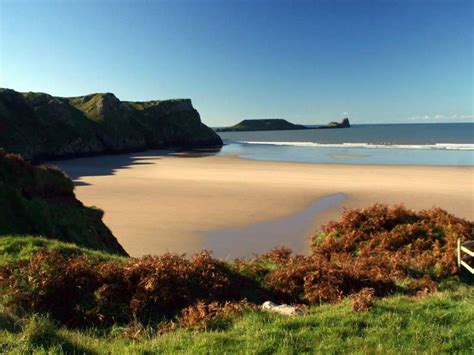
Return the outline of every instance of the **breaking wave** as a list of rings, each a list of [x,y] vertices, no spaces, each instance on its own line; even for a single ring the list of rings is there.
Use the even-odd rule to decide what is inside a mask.
[[[451,143],[420,144],[384,144],[362,143],[328,143],[302,142],[290,142],[268,141],[237,141],[234,143],[254,145],[267,145],[284,146],[307,147],[332,148],[360,148],[393,149],[410,149],[433,150],[474,150],[474,144],[464,143],[459,144]]]

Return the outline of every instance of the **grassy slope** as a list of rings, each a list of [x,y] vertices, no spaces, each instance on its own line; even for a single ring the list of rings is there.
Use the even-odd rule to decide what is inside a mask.
[[[46,166],[39,167],[33,166],[14,155],[8,154],[0,150],[0,239],[5,235],[19,234],[32,235],[41,235],[67,242],[72,242],[85,247],[126,255],[125,251],[102,221],[103,212],[97,208],[87,207],[77,200],[73,192],[74,186],[71,180],[58,170]]]
[[[34,317],[16,323],[5,314],[0,319],[0,351],[9,351],[13,353],[36,352],[58,353],[63,352],[108,353],[141,353],[152,352],[197,354],[202,353],[285,353],[334,353],[339,352],[376,353],[449,352],[472,353],[474,348],[474,288],[458,285],[451,289],[432,295],[420,300],[403,296],[396,296],[378,301],[368,312],[360,313],[352,312],[348,301],[335,305],[314,306],[306,316],[291,318],[256,311],[248,312],[221,329],[196,333],[180,330],[160,336],[150,329],[134,340],[124,337],[124,328],[114,328],[108,331],[91,330],[84,332],[57,327],[45,318]]]
[[[95,257],[101,260],[120,259],[125,259],[122,257],[95,250],[80,247],[75,244],[62,242],[52,239],[36,236],[14,235],[5,235],[0,237],[0,265],[15,261],[29,259],[38,249],[44,249],[58,251],[64,256],[83,255],[90,257]]]
[[[453,278],[440,285],[440,292],[421,299],[398,295],[376,301],[374,306],[367,312],[359,313],[351,311],[350,299],[336,305],[313,306],[306,316],[291,318],[251,310],[228,323],[224,323],[217,329],[201,332],[179,330],[159,336],[154,329],[146,329],[133,339],[123,335],[136,333],[129,328],[115,327],[107,329],[70,330],[57,326],[47,318],[36,315],[23,319],[18,319],[0,308],[0,352],[23,353],[27,352],[44,353],[78,352],[85,353],[138,353],[153,352],[198,354],[199,353],[315,353],[355,352],[362,353],[452,352],[471,353],[474,349],[474,288]],[[42,247],[59,250],[66,255],[82,254],[103,259],[118,257],[45,238],[8,236],[0,239],[0,264],[21,258],[28,258],[36,250]]]

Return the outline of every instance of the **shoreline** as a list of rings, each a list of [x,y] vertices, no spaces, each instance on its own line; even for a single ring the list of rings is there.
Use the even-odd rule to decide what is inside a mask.
[[[334,162],[335,163],[327,162],[322,163],[299,161],[275,160],[267,159],[260,159],[242,156],[240,153],[232,152],[228,152],[230,153],[216,154],[216,156],[223,157],[234,157],[238,159],[256,162],[292,164],[303,165],[334,166],[346,166],[371,167],[404,167],[408,168],[412,167],[441,168],[470,168],[474,170],[474,165],[437,165],[395,164],[382,164],[380,163],[368,164],[350,163]],[[358,155],[348,154],[350,156],[359,157]]]
[[[319,226],[339,217],[343,208],[353,208],[366,207],[376,202],[389,204],[402,203],[413,209],[425,209],[436,205],[460,217],[474,219],[474,190],[473,183],[474,167],[329,164],[256,160],[226,155],[217,155],[190,157],[179,155],[159,155],[157,151],[149,151],[138,154],[116,155],[76,159],[56,163],[75,180],[77,197],[87,205],[95,205],[105,211],[104,221],[127,251],[133,256],[148,254],[161,254],[165,252],[192,253],[203,249],[207,232],[244,227],[252,224],[282,219],[305,209],[316,200],[328,195],[341,192],[347,196],[339,206],[317,214],[311,223],[311,229],[316,231]]]

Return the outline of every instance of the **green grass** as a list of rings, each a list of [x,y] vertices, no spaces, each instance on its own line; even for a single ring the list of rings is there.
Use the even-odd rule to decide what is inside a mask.
[[[227,328],[204,332],[195,332],[179,330],[161,336],[150,328],[134,340],[124,337],[124,328],[115,327],[107,330],[91,329],[83,331],[58,328],[47,318],[35,316],[15,322],[21,326],[11,327],[12,320],[0,322],[0,352],[23,353],[71,353],[182,353],[197,354],[214,353],[218,354],[235,353],[264,354],[276,353],[285,354],[318,353],[450,353],[455,352],[468,354],[474,352],[474,288],[454,283],[441,292],[422,299],[417,299],[404,296],[395,296],[377,301],[368,312],[358,313],[351,311],[349,300],[337,305],[327,305],[312,307],[308,315],[291,318],[255,311],[249,312],[234,320]]]
[[[106,93],[98,93],[94,94],[91,94],[84,97],[77,97],[69,98],[69,103],[84,114],[88,118],[93,121],[98,122],[102,121],[103,119],[97,110],[98,103],[108,94]],[[86,100],[82,99],[86,98]]]
[[[124,259],[126,258],[115,255],[80,247],[71,243],[67,243],[52,239],[37,236],[13,235],[4,235],[0,237],[0,265],[20,260],[25,260],[30,259],[34,252],[40,249],[45,248],[49,250],[59,251],[63,256],[81,255],[85,255],[89,257],[95,257],[101,260],[120,259]]]

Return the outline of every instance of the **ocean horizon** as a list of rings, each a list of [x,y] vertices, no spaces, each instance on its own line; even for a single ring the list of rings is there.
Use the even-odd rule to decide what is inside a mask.
[[[353,124],[351,128],[339,129],[318,129],[275,131],[218,132],[225,144],[220,154],[236,154],[247,159],[315,163],[352,164],[426,165],[474,166],[474,123],[413,123],[411,124]]]

